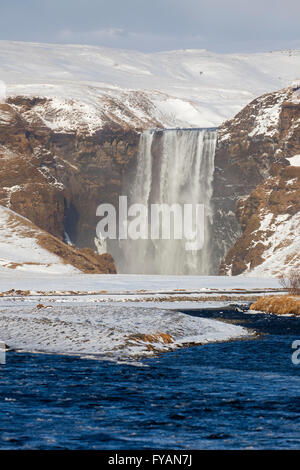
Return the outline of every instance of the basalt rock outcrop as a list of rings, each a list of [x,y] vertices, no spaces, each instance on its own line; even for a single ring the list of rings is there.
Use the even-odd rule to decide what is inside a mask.
[[[299,168],[290,166],[288,159],[300,153],[300,98],[298,85],[277,92],[265,95],[255,100],[247,106],[232,120],[225,123],[219,130],[219,141],[215,159],[216,165],[214,186],[215,226],[215,263],[218,264],[222,257],[219,273],[235,275],[246,273],[261,275],[276,275],[295,266],[299,266],[299,248],[296,240],[300,237],[300,218],[299,193],[300,189]]]
[[[63,237],[65,229],[74,244],[80,247],[87,246],[92,247],[96,224],[96,206],[102,202],[114,203],[120,192],[122,176],[125,168],[136,155],[139,137],[136,131],[116,126],[106,127],[92,134],[84,132],[57,132],[46,126],[35,112],[35,108],[44,105],[46,99],[33,99],[18,97],[8,99],[6,104],[0,106],[0,155],[2,161],[0,179],[0,202],[33,221],[40,227],[58,237]]]
[[[53,130],[47,121],[47,126],[38,110],[47,106],[48,99],[42,98],[10,97],[5,104],[0,104],[0,203],[27,218],[41,228],[61,240],[68,238],[76,247],[95,249],[94,238],[97,221],[96,208],[100,203],[111,203],[115,205],[121,191],[122,179],[125,170],[136,157],[139,138],[138,132],[132,128],[111,123],[90,134],[85,128],[74,131]],[[115,268],[111,265],[107,272],[112,272]],[[53,121],[58,117],[52,115]]]

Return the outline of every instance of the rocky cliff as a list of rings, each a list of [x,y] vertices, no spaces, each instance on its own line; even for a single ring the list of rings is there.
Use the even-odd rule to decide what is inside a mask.
[[[253,101],[232,120],[225,123],[219,130],[219,140],[216,156],[216,166],[214,188],[215,222],[215,244],[217,248],[215,254],[215,263],[218,264],[223,255],[225,255],[220,267],[220,274],[231,274],[276,275],[299,264],[300,208],[299,203],[300,179],[300,168],[291,166],[289,159],[300,153],[300,96],[298,84],[275,93],[267,94]]]
[[[116,205],[123,184],[134,166],[138,152],[139,132],[143,128],[164,126],[149,112],[148,119],[139,120],[131,115],[129,125],[122,119],[118,122],[116,109],[113,115],[100,119],[96,127],[97,116],[89,117],[76,101],[56,106],[55,99],[23,96],[11,96],[0,107],[0,203],[27,218],[39,227],[62,241],[67,239],[80,248],[95,249],[96,207],[103,202]],[[220,128],[215,160],[213,203],[214,207],[214,250],[213,259],[215,272],[234,275],[244,273],[277,274],[279,263],[290,267],[299,261],[293,254],[297,247],[298,224],[299,172],[298,167],[292,167],[288,159],[300,154],[300,97],[298,84],[288,88],[262,96],[253,101],[231,120],[224,123]],[[147,104],[141,96],[140,105],[147,116]],[[276,233],[284,228],[285,235],[279,240]],[[107,272],[115,270],[111,264]],[[268,258],[276,261],[268,264]],[[90,128],[91,118],[94,127]]]
[[[8,98],[5,104],[0,104],[0,204],[9,208],[27,218],[39,227],[61,240],[67,238],[78,247],[95,248],[94,240],[97,221],[95,208],[102,203],[115,203],[121,191],[122,179],[126,167],[130,165],[136,156],[139,138],[138,132],[133,128],[119,125],[115,122],[100,128],[92,133],[87,130],[84,124],[68,131],[61,129],[57,130],[55,125],[60,117],[56,114],[51,115],[46,122],[41,110],[46,113],[49,106],[48,100],[44,98],[28,98],[20,97]]]

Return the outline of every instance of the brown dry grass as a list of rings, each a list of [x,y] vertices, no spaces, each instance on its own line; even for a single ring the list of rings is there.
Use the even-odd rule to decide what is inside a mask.
[[[165,344],[169,344],[174,342],[174,341],[173,337],[169,334],[158,331],[157,333],[151,334],[145,334],[139,333],[128,336],[128,340],[133,340],[139,342],[141,341],[144,342],[154,343],[161,342]]]
[[[264,312],[276,314],[291,314],[300,315],[300,297],[294,296],[284,295],[282,296],[268,296],[259,298],[257,301],[250,306],[250,310],[262,311]]]

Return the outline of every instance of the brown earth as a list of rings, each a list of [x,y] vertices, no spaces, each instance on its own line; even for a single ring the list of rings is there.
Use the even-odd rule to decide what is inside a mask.
[[[53,236],[45,232],[37,237],[38,242],[41,247],[60,257],[65,264],[70,264],[85,273],[94,274],[98,273],[103,274],[115,274],[116,270],[112,256],[107,253],[100,255],[96,253],[90,248],[85,248],[79,249],[70,246]]]
[[[155,343],[171,344],[174,343],[174,339],[171,335],[167,333],[163,333],[159,331],[159,332],[152,334],[145,334],[139,333],[130,335],[127,337],[127,341],[132,342],[140,343],[142,342],[147,344],[147,348],[149,352],[150,351],[156,352]]]
[[[135,334],[128,336],[129,341],[130,340],[146,342],[153,343],[157,342],[161,342],[165,344],[169,344],[174,342],[174,341],[173,337],[169,334],[165,333],[163,333],[159,331],[159,332],[152,334]]]

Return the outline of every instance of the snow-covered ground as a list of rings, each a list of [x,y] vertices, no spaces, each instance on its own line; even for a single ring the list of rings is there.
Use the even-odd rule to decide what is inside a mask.
[[[115,275],[103,274],[71,274],[62,276],[40,273],[37,275],[30,272],[25,272],[19,273],[8,269],[0,271],[1,287],[1,292],[13,289],[29,290],[32,292],[42,291],[43,292],[65,292],[72,291],[89,293],[94,292],[101,293],[105,295],[109,293],[114,294],[119,293],[123,294],[134,293],[138,294],[155,293],[179,293],[185,290],[189,292],[204,292],[208,290],[223,291],[229,292],[236,289],[249,290],[275,289],[280,287],[278,279],[237,276],[232,277],[228,276],[178,276],[119,274]]]
[[[246,278],[242,276],[234,277],[222,276],[174,276],[129,274],[109,275],[83,274],[71,265],[65,264],[63,260],[40,245],[37,238],[44,232],[25,218],[0,205],[0,294],[12,290],[28,291],[25,295],[42,295],[46,294],[67,296],[76,295],[88,295],[97,296],[106,300],[126,300],[128,296],[132,299],[142,297],[165,297],[169,295],[184,296],[202,296],[206,294],[238,293],[275,289],[279,287],[278,280],[272,279]]]
[[[176,349],[193,343],[200,344],[244,338],[253,334],[244,328],[219,321],[193,317],[180,312],[180,309],[208,307],[223,308],[231,302],[223,300],[221,296],[226,293],[229,298],[233,295],[243,296],[246,291],[253,294],[279,288],[277,280],[236,277],[166,276],[134,275],[95,275],[77,274],[57,275],[42,273],[23,272],[2,268],[0,272],[0,337],[9,347],[20,350],[57,353],[62,354],[88,355],[92,357],[115,361],[137,361],[140,357]],[[221,297],[219,301],[212,301],[212,295]],[[199,300],[188,301],[198,296]],[[163,296],[170,301],[162,301]],[[203,295],[208,300],[203,302]]]
[[[151,124],[151,119],[159,122],[166,127],[202,127],[215,126],[232,117],[248,103],[259,95],[286,87],[293,81],[299,79],[300,71],[300,51],[285,51],[251,54],[218,54],[203,50],[182,50],[147,54],[139,52],[91,46],[46,44],[0,41],[0,81],[5,82],[7,96],[18,95],[48,97],[53,99],[45,110],[41,105],[40,118],[57,130],[75,129],[79,122],[92,132],[104,125],[107,118],[135,126]]]
[[[57,256],[39,245],[37,237],[43,233],[43,231],[34,226],[30,221],[7,208],[0,206],[0,281],[7,271],[12,280],[22,278],[21,272],[25,271],[34,273],[35,279],[42,273],[64,274],[81,272],[70,265],[66,264]]]
[[[201,344],[218,341],[224,341],[246,337],[254,333],[242,327],[214,320],[193,317],[182,313],[163,309],[120,306],[72,306],[58,305],[37,309],[31,306],[18,304],[8,308],[2,307],[0,318],[0,328],[1,336],[9,347],[19,350],[78,355],[86,355],[114,361],[125,361],[160,352],[173,350],[192,343]]]
[[[291,166],[300,167],[300,155],[294,155],[293,157],[287,158],[289,161]]]

